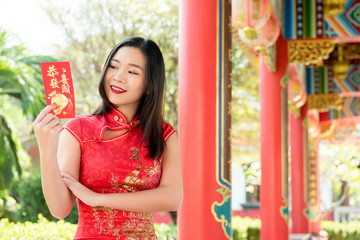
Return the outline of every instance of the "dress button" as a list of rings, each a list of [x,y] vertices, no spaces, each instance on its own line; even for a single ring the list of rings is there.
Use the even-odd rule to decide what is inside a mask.
[[[119,117],[117,116],[115,116],[114,119],[116,121],[118,121]]]

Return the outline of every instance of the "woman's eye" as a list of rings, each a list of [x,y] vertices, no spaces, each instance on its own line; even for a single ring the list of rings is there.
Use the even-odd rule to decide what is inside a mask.
[[[131,74],[139,75],[138,74],[138,73],[131,71],[127,71]]]
[[[115,69],[117,67],[110,65],[109,66],[110,68]]]

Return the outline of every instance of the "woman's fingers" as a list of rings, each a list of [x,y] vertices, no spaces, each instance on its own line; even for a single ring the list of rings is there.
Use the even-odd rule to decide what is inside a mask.
[[[52,130],[53,130],[58,134],[63,130],[63,126],[59,123],[57,125],[52,128]]]
[[[50,111],[56,108],[56,104],[52,104],[54,105],[49,105],[43,109],[33,123],[33,127],[35,131],[35,133],[39,131],[46,130],[44,131],[50,130],[54,130],[57,132],[61,132],[62,128],[62,125],[61,125],[58,117],[51,113],[49,113]]]
[[[61,172],[62,177],[65,178],[72,179],[70,180],[76,181],[74,177],[71,177],[73,176],[69,174],[64,172]]]
[[[55,115],[51,114],[47,114],[47,115],[43,120],[41,123],[47,125],[47,127],[51,129],[55,127],[60,124],[60,121],[59,120]]]
[[[72,187],[71,186],[72,181],[67,178],[64,178],[63,176],[63,180],[68,188]]]
[[[58,143],[58,135],[63,129],[58,117],[49,112],[56,108],[56,104],[46,106],[40,113],[33,123],[33,126],[39,147],[40,152],[44,154],[54,155],[57,151]]]
[[[34,126],[38,124],[48,115],[51,110],[55,109],[57,105],[55,104],[51,104],[53,105],[49,105],[44,108],[39,114],[35,120],[34,119],[33,126]]]

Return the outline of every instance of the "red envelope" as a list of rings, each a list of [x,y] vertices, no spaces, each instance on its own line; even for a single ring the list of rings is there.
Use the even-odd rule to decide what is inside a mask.
[[[44,87],[47,105],[50,105],[56,103],[57,107],[53,112],[57,117],[62,118],[71,118],[75,117],[75,103],[73,85],[71,73],[70,66],[69,62],[45,62],[41,63],[41,67],[42,71]]]

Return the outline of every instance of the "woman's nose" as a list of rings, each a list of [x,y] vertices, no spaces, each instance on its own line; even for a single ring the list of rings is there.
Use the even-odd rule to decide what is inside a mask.
[[[114,76],[114,80],[117,81],[124,81],[125,80],[123,72],[121,69],[119,69]]]

